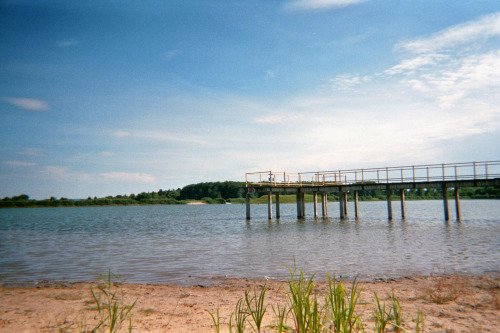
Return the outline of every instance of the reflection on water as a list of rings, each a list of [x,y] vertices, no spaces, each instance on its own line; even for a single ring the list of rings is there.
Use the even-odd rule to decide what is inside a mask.
[[[296,204],[281,205],[281,220],[267,220],[267,205],[252,205],[252,221],[245,220],[245,206],[239,205],[97,207],[0,210],[0,282],[20,282],[38,280],[55,280],[86,281],[95,279],[96,275],[109,269],[121,275],[130,282],[174,282],[189,281],[217,276],[260,278],[265,277],[284,277],[289,273],[285,266],[293,266],[295,260],[299,268],[309,273],[318,272],[321,277],[328,271],[343,275],[358,274],[369,277],[427,274],[433,271],[453,271],[477,273],[500,270],[500,201],[490,200],[464,201],[462,203],[462,221],[444,221],[442,201],[407,201],[406,206],[406,221],[399,218],[398,205],[393,204],[393,220],[388,222],[386,202],[360,202],[360,219],[349,218],[341,221],[338,217],[338,203],[329,203],[329,218],[314,218],[296,219]],[[311,204],[306,206],[306,215],[311,215],[313,208]],[[349,213],[353,215],[354,207],[349,206]]]

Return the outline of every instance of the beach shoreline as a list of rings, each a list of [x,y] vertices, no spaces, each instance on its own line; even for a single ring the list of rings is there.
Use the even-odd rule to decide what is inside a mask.
[[[399,278],[376,279],[359,282],[363,288],[356,312],[360,313],[365,331],[373,332],[374,291],[389,307],[392,290],[401,304],[405,328],[413,332],[418,309],[424,313],[425,332],[495,332],[500,325],[500,273],[475,275],[455,274],[448,275],[410,276]],[[217,278],[208,283],[188,286],[168,284],[119,284],[115,287],[125,304],[136,303],[132,311],[134,332],[214,332],[214,325],[208,311],[214,314],[219,310],[222,332],[227,332],[229,319],[239,299],[243,298],[246,291],[258,291],[265,285],[268,289],[265,300],[268,307],[264,320],[265,332],[276,332],[270,325],[274,324],[275,318],[271,305],[287,305],[287,281],[271,279]],[[0,285],[0,332],[56,332],[62,328],[69,332],[75,332],[76,326],[84,319],[88,326],[94,324],[97,312],[93,304],[91,289],[96,290],[97,284],[88,282],[70,283],[45,281],[32,285]],[[314,279],[315,291],[322,301],[328,290],[327,281]],[[352,284],[352,279],[344,281],[348,291]],[[287,322],[292,327],[291,315]]]

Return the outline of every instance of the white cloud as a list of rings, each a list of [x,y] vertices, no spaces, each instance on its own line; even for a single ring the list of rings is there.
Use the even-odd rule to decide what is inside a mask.
[[[207,141],[195,136],[169,134],[161,131],[149,130],[139,130],[131,131],[119,130],[111,133],[111,136],[119,138],[132,138],[160,142],[173,142],[190,144],[201,145],[208,145],[211,144]]]
[[[424,53],[435,52],[446,49],[452,48],[477,41],[482,41],[489,38],[500,36],[500,13],[494,13],[480,18],[477,20],[463,23],[438,32],[431,36],[411,41],[407,41],[397,44],[395,48],[415,53]]]
[[[385,71],[386,74],[393,75],[403,73],[412,73],[416,70],[420,69],[424,67],[429,67],[435,65],[439,62],[449,59],[449,56],[441,54],[427,54],[425,55],[420,55],[416,57],[404,60],[399,64]]]
[[[10,160],[12,161],[7,161],[3,163],[6,165],[18,167],[24,167],[33,166],[37,165],[37,163],[14,160]]]
[[[170,50],[164,53],[165,58],[167,61],[171,61],[172,60],[182,53],[182,51],[177,49],[173,49],[175,50]]]
[[[288,113],[283,113],[281,114],[275,114],[258,117],[253,119],[254,124],[255,123],[268,124],[279,124],[288,123],[296,120],[302,117],[298,114]]]
[[[75,46],[79,44],[79,41],[78,41],[74,39],[67,39],[65,40],[58,41],[57,40],[56,45],[61,48],[65,48]]]
[[[336,8],[342,8],[359,3],[364,2],[368,0],[294,0],[286,4],[286,9],[297,10],[320,10]]]
[[[141,183],[153,183],[156,181],[155,177],[149,174],[143,173],[138,173],[118,172],[112,172],[108,173],[103,173],[99,175],[106,180],[113,181]]]
[[[35,148],[26,148],[21,151],[17,152],[16,153],[20,155],[31,156],[42,156],[46,153],[45,152],[43,149]]]
[[[343,75],[339,75],[332,79],[330,79],[330,81],[332,89],[337,90],[351,90],[355,87],[363,83],[371,82],[372,78],[368,76],[363,76],[348,74],[341,74]]]
[[[268,80],[274,79],[276,77],[274,71],[270,70],[266,70],[265,73],[265,79]]]
[[[489,41],[493,37],[500,37],[500,13],[495,13],[439,31],[431,36],[397,44],[395,50],[408,52],[409,57],[383,73],[387,76],[404,75],[400,81],[403,86],[409,87],[412,91],[422,94],[420,98],[435,99],[439,108],[450,108],[459,105],[480,105],[484,103],[492,105],[500,92],[500,53],[497,41]]]
[[[111,136],[121,138],[128,137],[132,136],[131,132],[122,130],[118,130],[111,133]]]
[[[46,102],[42,100],[30,98],[15,98],[5,97],[7,98],[3,98],[3,100],[17,107],[28,110],[33,111],[43,111],[48,110],[48,106]]]

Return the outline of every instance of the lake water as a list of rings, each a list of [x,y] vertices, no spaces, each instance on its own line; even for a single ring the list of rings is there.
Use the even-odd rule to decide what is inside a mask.
[[[454,202],[450,200],[451,221],[444,221],[442,201],[406,201],[407,220],[400,220],[399,202],[393,202],[393,220],[388,222],[386,202],[360,202],[360,218],[339,219],[339,203],[329,203],[329,219],[315,218],[296,219],[296,204],[281,204],[281,220],[267,220],[267,205],[252,205],[252,220],[245,220],[245,205],[196,205],[6,209],[0,210],[0,283],[28,283],[41,280],[74,281],[94,281],[98,274],[110,270],[132,283],[182,283],[193,284],[223,276],[253,278],[282,278],[288,276],[287,266],[295,265],[308,274],[316,272],[322,277],[328,272],[349,276],[359,274],[363,277],[395,277],[417,274],[427,275],[433,272],[466,272],[471,273],[500,272],[500,200],[461,200],[462,221],[454,220]],[[307,204],[306,215],[312,216],[313,204]],[[353,216],[353,206],[350,202],[349,213]]]

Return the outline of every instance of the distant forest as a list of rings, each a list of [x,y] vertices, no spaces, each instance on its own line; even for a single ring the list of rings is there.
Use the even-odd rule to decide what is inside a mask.
[[[241,203],[245,203],[245,182],[224,181],[226,182],[207,182],[188,185],[180,189],[160,190],[156,192],[144,192],[137,194],[109,196],[101,198],[94,197],[85,199],[52,198],[41,200],[31,200],[27,194],[10,197],[4,197],[0,202],[0,208],[21,207],[52,207],[75,206],[97,206],[120,205],[158,205],[185,204],[192,200],[201,201],[208,204]],[[482,188],[461,188],[459,193],[462,199],[500,199],[500,187],[486,187]],[[405,195],[407,200],[437,199],[442,198],[442,191],[438,189],[417,189],[407,191]],[[386,200],[386,192],[382,190],[372,190],[368,191],[359,191],[359,201],[380,200]],[[265,202],[257,199],[267,194],[256,192],[250,196],[256,202]],[[328,200],[333,201],[338,200],[338,194],[332,193],[328,195]],[[352,193],[348,193],[348,199],[353,200]],[[449,190],[448,196],[453,198],[453,192]],[[394,199],[397,199],[397,193],[394,193]]]

